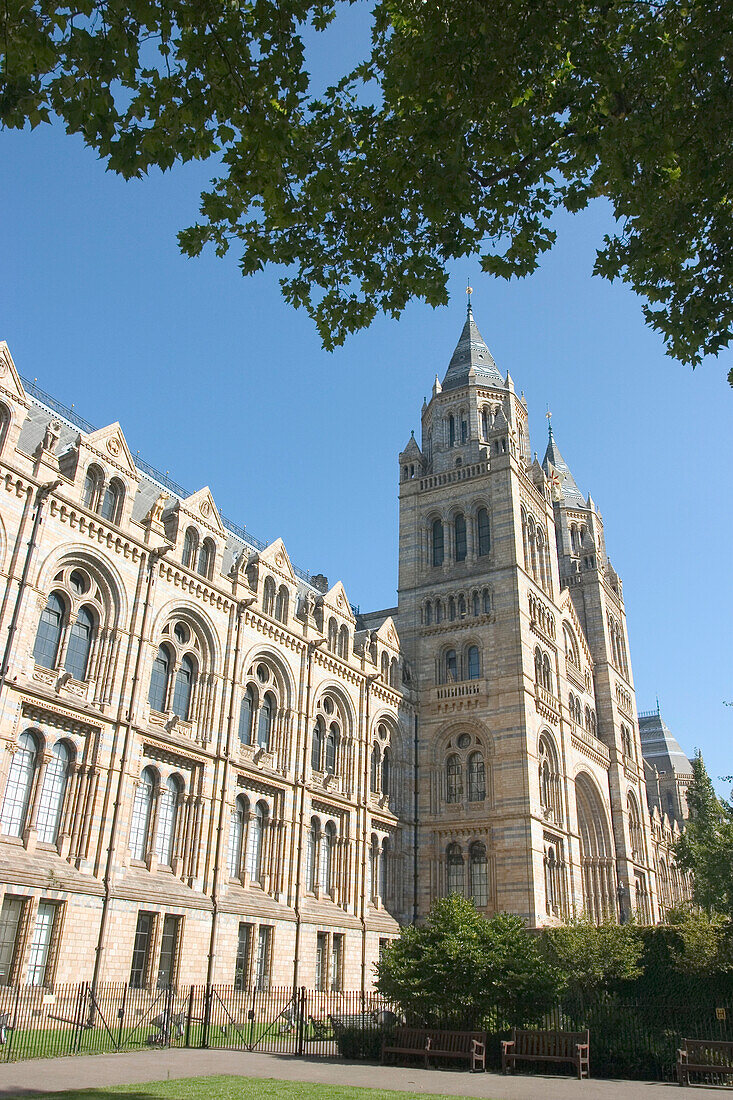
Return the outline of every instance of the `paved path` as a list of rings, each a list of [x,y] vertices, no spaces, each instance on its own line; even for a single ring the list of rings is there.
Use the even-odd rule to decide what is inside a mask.
[[[500,1074],[418,1068],[376,1067],[369,1063],[216,1050],[163,1050],[29,1061],[0,1065],[0,1096],[5,1100],[58,1091],[221,1074],[370,1087],[404,1091],[407,1099],[435,1093],[498,1100],[676,1100],[678,1085],[610,1080],[579,1081],[573,1078],[541,1076],[504,1076]],[[721,1089],[697,1088],[687,1094],[690,1098],[720,1096]]]

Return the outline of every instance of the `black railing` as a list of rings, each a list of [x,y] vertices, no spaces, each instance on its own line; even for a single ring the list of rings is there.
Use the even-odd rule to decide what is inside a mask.
[[[589,1029],[591,1073],[595,1077],[622,1077],[646,1080],[674,1080],[676,1052],[685,1037],[733,1041],[733,1000],[715,1004],[704,1002],[680,1004],[657,1000],[637,1001],[602,995],[583,1005],[566,1003],[539,1019],[512,1022],[498,1006],[476,1018],[405,1018],[383,997],[376,992],[312,990],[301,987],[240,988],[230,985],[197,985],[165,989],[136,989],[121,983],[59,985],[51,990],[35,987],[0,987],[0,1061],[176,1047],[234,1049],[298,1056],[379,1059],[383,1037],[402,1021],[417,1026],[486,1031],[488,1069],[500,1067],[501,1039],[509,1037],[512,1023],[573,1031]]]

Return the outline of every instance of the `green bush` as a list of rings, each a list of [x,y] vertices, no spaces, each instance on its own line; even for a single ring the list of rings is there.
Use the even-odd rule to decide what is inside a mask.
[[[342,1057],[352,1060],[369,1060],[380,1061],[381,1055],[383,1038],[389,1034],[385,1029],[373,1026],[369,1027],[352,1026],[344,1028],[338,1028],[335,1032],[336,1040],[339,1053]]]

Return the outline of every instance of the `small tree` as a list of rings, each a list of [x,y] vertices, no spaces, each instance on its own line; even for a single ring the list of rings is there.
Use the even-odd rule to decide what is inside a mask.
[[[693,780],[687,791],[687,799],[690,815],[686,828],[675,847],[675,854],[679,867],[693,874],[693,898],[696,904],[711,913],[717,912],[733,918],[733,805],[718,798],[706,770],[701,753],[697,752],[692,762]]]
[[[560,927],[543,930],[541,940],[547,960],[562,973],[567,991],[578,999],[582,1012],[589,997],[619,981],[633,979],[641,974],[639,963],[643,946],[641,937],[632,925],[619,925],[611,920],[596,926],[585,916]]]
[[[732,964],[728,920],[718,913],[711,914],[703,910],[697,910],[687,905],[681,905],[668,911],[666,920],[678,938],[679,944],[671,946],[671,953],[676,969],[682,973],[692,975],[707,974],[731,969]]]
[[[488,919],[480,915],[471,902],[458,894],[434,901],[425,925],[406,927],[385,952],[377,967],[377,989],[397,1004],[408,1017],[426,1022],[451,1021],[477,1025],[496,1010],[503,1025],[520,1024],[538,1020],[557,1000],[561,987],[559,973],[539,951],[536,941],[519,917],[503,913]]]

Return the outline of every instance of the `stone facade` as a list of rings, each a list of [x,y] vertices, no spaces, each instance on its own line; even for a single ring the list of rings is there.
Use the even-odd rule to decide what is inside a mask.
[[[361,615],[342,587],[294,568],[280,539],[265,547],[220,514],[208,487],[191,495],[131,456],[119,423],[96,430],[20,379],[6,344],[0,345],[1,575],[0,778],[0,983],[50,984],[76,980],[127,981],[138,987],[210,982],[252,987],[369,988],[381,946],[449,889],[469,893],[484,912],[512,910],[536,926],[580,913],[658,920],[660,852],[669,870],[669,829],[649,816],[620,583],[606,556],[601,515],[579,492],[551,437],[544,465],[530,459],[526,402],[500,374],[470,314],[445,379],[423,410],[422,447],[412,438],[400,458],[399,600],[397,608]]]

